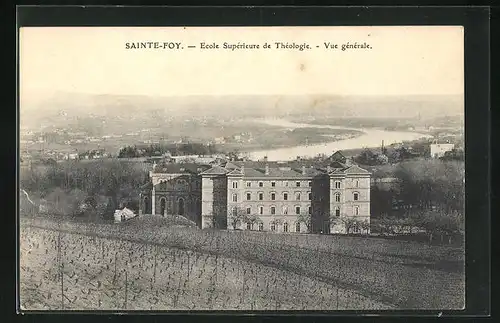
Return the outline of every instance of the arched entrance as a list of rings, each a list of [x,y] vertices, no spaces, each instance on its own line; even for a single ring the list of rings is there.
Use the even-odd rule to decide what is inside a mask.
[[[185,209],[184,200],[183,198],[179,198],[178,203],[178,214],[180,215],[184,215]]]
[[[165,198],[161,198],[160,201],[160,213],[163,217],[165,214],[166,204],[166,200]]]
[[[144,205],[143,206],[144,214],[151,214],[151,205],[150,200],[148,196],[144,197],[143,201]]]

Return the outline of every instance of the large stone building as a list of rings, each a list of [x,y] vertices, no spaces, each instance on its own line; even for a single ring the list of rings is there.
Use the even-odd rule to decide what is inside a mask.
[[[323,165],[302,161],[282,163],[262,161],[263,162],[228,162],[217,165],[175,164],[159,164],[150,172],[151,182],[142,188],[140,214],[176,214],[185,216],[194,221],[202,228],[214,227],[232,229],[284,232],[345,232],[345,219],[353,219],[370,223],[370,173],[354,164],[331,161]],[[361,228],[353,228],[355,232]]]

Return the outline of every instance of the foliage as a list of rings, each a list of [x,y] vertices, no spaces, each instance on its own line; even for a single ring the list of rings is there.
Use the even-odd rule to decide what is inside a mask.
[[[382,165],[387,163],[389,159],[386,155],[382,154],[375,153],[371,150],[367,148],[361,151],[359,155],[358,155],[354,158],[355,162],[359,163],[359,164],[372,166],[377,165]]]
[[[45,199],[48,204],[48,212],[54,212],[58,214],[75,215],[81,216],[95,213],[101,216],[112,216],[116,207],[125,206],[134,210],[138,210],[138,188],[147,181],[147,174],[140,164],[111,159],[109,160],[96,160],[89,162],[70,161],[54,165],[34,168],[30,170],[23,170],[20,175],[20,187],[33,194]]]
[[[453,161],[451,160],[460,161],[465,161],[465,157],[464,150],[455,148],[450,151],[445,152],[443,157],[439,158],[442,160],[447,161]]]
[[[121,148],[118,154],[118,158],[127,158],[144,157],[159,156],[168,152],[173,156],[196,155],[206,155],[218,153],[218,149],[213,145],[205,145],[201,143],[183,143],[181,144],[153,144],[148,146],[142,147],[132,146],[128,146]]]
[[[307,231],[308,232],[310,233],[312,230],[312,215],[310,214],[306,211],[302,211],[297,217],[297,220],[295,220],[299,223],[304,223],[302,224],[306,225]]]
[[[238,229],[243,223],[247,223],[250,217],[246,214],[246,210],[243,209],[239,207],[235,207],[234,209],[229,211],[230,212],[229,217],[229,222],[231,226],[234,230]]]
[[[425,210],[440,209],[447,213],[458,211],[460,212],[464,210],[465,180],[465,172],[463,163],[455,161],[450,161],[446,162],[438,160],[415,160],[401,163],[395,171],[395,176],[401,181],[399,199],[403,200],[407,206],[411,206],[412,209]]]
[[[407,213],[404,217],[384,216],[375,220],[377,230],[380,234],[387,235],[397,235],[414,234],[420,231],[424,231],[431,243],[437,235],[443,240],[446,236],[450,244],[454,237],[461,237],[464,233],[464,222],[465,220],[463,214],[459,212],[447,213],[438,211],[426,210],[424,211]]]

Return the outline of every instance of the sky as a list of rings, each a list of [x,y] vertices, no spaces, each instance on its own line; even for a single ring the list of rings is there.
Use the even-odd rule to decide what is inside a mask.
[[[19,39],[20,72],[19,77],[21,100],[32,100],[59,92],[71,92],[95,94],[129,94],[159,96],[213,95],[394,95],[464,95],[464,41],[463,28],[459,26],[440,26],[424,27],[408,26],[401,27],[163,27],[25,27],[20,30]],[[212,50],[199,48],[201,42],[221,44],[225,43],[272,44],[277,41],[311,45],[311,49],[303,51],[286,49],[228,50],[224,49]],[[184,46],[182,50],[126,49],[125,42],[177,42]],[[323,42],[335,43],[340,46],[348,42],[369,43],[372,50],[326,50]],[[188,44],[198,47],[187,49]]]

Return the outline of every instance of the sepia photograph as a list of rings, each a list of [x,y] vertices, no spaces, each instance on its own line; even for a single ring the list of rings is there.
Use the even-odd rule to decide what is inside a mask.
[[[465,201],[464,28],[460,26],[307,26],[301,27],[23,27],[19,29],[19,189],[19,306],[21,311],[326,311],[461,310],[465,308]]]

